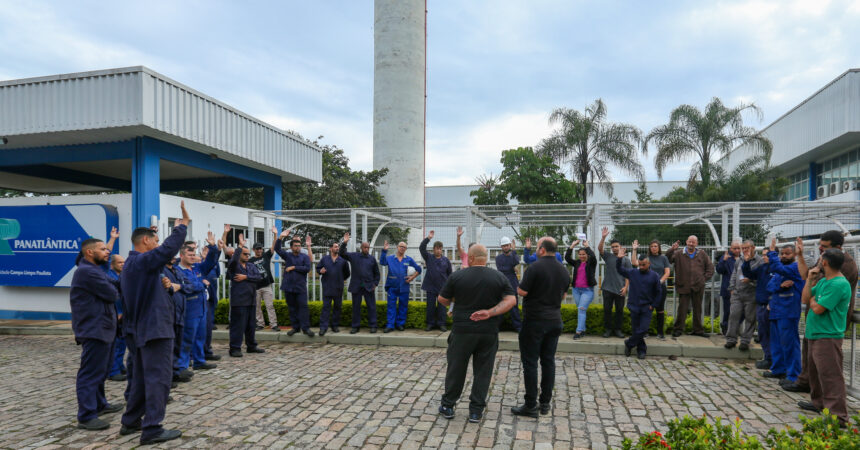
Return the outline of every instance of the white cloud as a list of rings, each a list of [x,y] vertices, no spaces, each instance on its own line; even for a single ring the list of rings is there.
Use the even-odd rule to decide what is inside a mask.
[[[331,117],[320,120],[309,120],[289,116],[269,114],[263,114],[255,116],[265,122],[285,130],[289,130],[297,132],[307,139],[315,140],[322,135],[321,144],[332,144],[344,150],[344,153],[350,158],[350,165],[353,170],[373,170],[373,152],[372,123],[370,119],[365,120],[359,119],[345,119],[341,117]]]

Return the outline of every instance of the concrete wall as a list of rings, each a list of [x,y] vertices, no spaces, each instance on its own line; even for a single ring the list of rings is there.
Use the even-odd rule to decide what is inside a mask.
[[[426,17],[424,0],[374,0],[374,169],[389,168],[389,173],[381,190],[389,207],[424,206],[425,142],[425,119]]]

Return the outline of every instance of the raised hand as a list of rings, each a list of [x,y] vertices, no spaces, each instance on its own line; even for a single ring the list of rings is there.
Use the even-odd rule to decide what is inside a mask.
[[[617,255],[616,254],[617,258],[622,259],[626,256],[626,250],[624,246],[621,246]]]
[[[244,247],[245,245],[245,238],[244,233],[239,233],[238,236],[238,242],[240,247]]]
[[[119,238],[120,234],[117,228],[116,227],[112,227],[110,233],[110,237],[111,239],[115,239]]]
[[[219,250],[223,250],[225,246],[225,245],[224,241],[220,240],[217,241],[218,248]]]
[[[603,238],[606,238],[609,234],[609,228],[607,227],[603,227],[601,231],[601,234]]]
[[[676,241],[672,244],[671,249],[673,251],[678,249],[680,245],[680,241]]]
[[[430,231],[427,236],[427,239],[433,239],[433,238],[435,234],[434,230],[430,230]]]
[[[802,237],[798,237],[795,244],[796,248],[796,253],[802,257],[804,249],[804,246]]]
[[[530,250],[531,248],[531,239],[529,238],[525,238],[525,248]]]
[[[279,237],[282,239],[288,238],[290,231],[289,229],[285,229],[280,233]]]
[[[580,241],[577,239],[572,242],[569,248],[573,250]]]
[[[180,202],[182,217],[181,219],[177,219],[174,226],[185,225],[187,226],[190,222],[190,220],[189,215],[185,207],[184,200]]]
[[[464,230],[463,230],[462,226],[458,226],[456,232],[458,237],[462,236],[464,234]]]
[[[730,252],[728,251],[726,251],[723,256],[722,260],[727,260],[729,258],[730,254]]]
[[[589,246],[589,242],[588,240],[584,240],[582,243],[582,247],[588,248]]]
[[[389,244],[387,240],[385,240],[383,246],[383,250],[388,250],[389,248]]]
[[[343,237],[343,242],[346,243],[349,241],[351,236],[349,232],[346,232]]]
[[[277,230],[276,226],[272,226],[271,229],[271,230],[273,233],[273,235],[278,236],[279,234]]]
[[[638,240],[634,240],[632,244],[632,249],[633,251],[638,250],[639,245]]]
[[[776,237],[773,237],[770,244],[770,251],[775,251],[776,249],[777,244]]]
[[[216,244],[216,242],[214,234],[212,231],[208,231],[207,236],[207,242],[210,246]]]
[[[312,239],[310,234],[306,234],[305,239],[305,243],[307,247],[310,247],[312,244]]]

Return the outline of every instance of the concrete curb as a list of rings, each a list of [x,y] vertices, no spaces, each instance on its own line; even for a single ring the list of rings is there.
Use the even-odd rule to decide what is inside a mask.
[[[321,337],[317,334],[312,338],[300,333],[290,336],[285,331],[275,332],[265,330],[256,332],[257,341],[263,343],[324,344],[447,348],[447,340],[450,332],[432,332],[416,331],[396,332],[385,334],[381,330],[372,335],[365,329],[356,334],[349,334],[346,327],[339,333],[330,332]],[[711,339],[691,336],[683,336],[677,339],[669,338],[662,340],[647,338],[648,356],[675,356],[693,358],[750,360],[762,358],[763,353],[760,347],[753,345],[748,352],[742,352],[737,349],[725,349],[720,338]],[[624,355],[624,340],[617,338],[605,338],[588,336],[580,340],[573,341],[570,334],[563,334],[559,340],[557,351],[561,353],[616,355]],[[0,335],[73,335],[71,328],[63,326],[0,326]],[[519,351],[517,335],[512,332],[502,332],[499,336],[499,350]],[[229,333],[222,324],[220,329],[213,331],[213,339],[221,341],[229,340]]]

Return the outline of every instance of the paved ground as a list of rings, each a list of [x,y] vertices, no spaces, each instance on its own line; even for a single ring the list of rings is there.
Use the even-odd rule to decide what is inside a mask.
[[[449,422],[436,414],[442,388],[445,363],[444,349],[428,348],[355,346],[330,344],[288,344],[262,343],[268,353],[222,360],[217,369],[197,375],[192,383],[181,384],[172,394],[175,399],[168,407],[165,425],[183,430],[184,436],[166,447],[257,448],[379,448],[460,447],[533,448],[601,448],[619,446],[623,437],[664,428],[665,420],[685,414],[744,419],[743,429],[760,434],[783,423],[798,426],[796,401],[804,397],[779,390],[774,384],[755,375],[751,362],[654,358],[643,361],[615,356],[559,354],[553,412],[537,420],[516,418],[508,410],[522,400],[523,388],[518,354],[507,351],[499,352],[486,416],[482,424],[466,423],[467,399],[458,405],[457,416]],[[113,427],[100,433],[76,430],[74,380],[80,352],[69,336],[0,336],[0,448],[34,448],[135,447],[140,435],[118,436],[119,415],[107,416]],[[108,399],[121,399],[124,383],[108,382]],[[224,342],[218,342],[215,350],[225,354]]]

